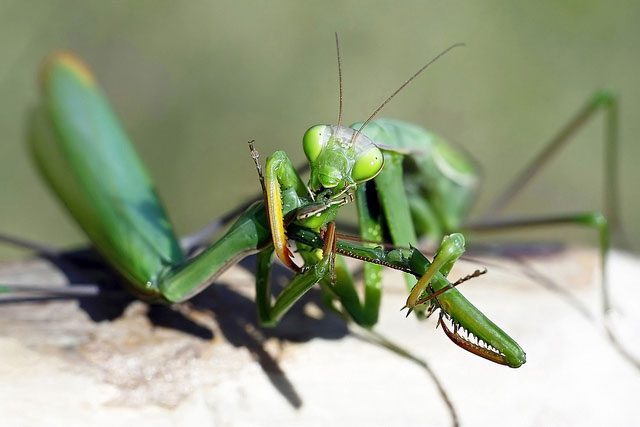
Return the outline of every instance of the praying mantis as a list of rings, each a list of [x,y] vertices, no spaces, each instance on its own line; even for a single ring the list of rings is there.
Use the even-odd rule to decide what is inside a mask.
[[[406,304],[407,309],[440,310],[439,324],[455,344],[484,358],[514,368],[524,364],[527,356],[519,345],[461,295],[446,276],[464,251],[464,237],[455,231],[463,227],[479,182],[474,162],[435,135],[407,122],[374,118],[388,101],[454,45],[425,65],[382,103],[366,121],[347,127],[341,125],[342,95],[337,125],[314,125],[303,135],[303,148],[310,163],[310,182],[305,185],[285,153],[280,150],[267,158],[263,169],[255,149],[251,149],[263,189],[263,200],[248,206],[222,236],[193,258],[185,256],[151,181],[88,67],[69,52],[56,53],[46,62],[41,77],[43,98],[29,118],[29,142],[40,172],[103,257],[125,277],[133,294],[151,302],[177,303],[186,300],[214,281],[226,268],[249,254],[257,253],[256,301],[260,323],[273,327],[297,300],[314,285],[320,284],[330,305],[366,328],[376,325],[381,295],[380,270],[386,267],[402,270],[419,280],[407,279],[411,291]],[[536,160],[496,204],[496,211],[522,187],[549,155],[567,140],[569,134],[598,109],[606,106],[615,120],[615,99],[603,93],[596,97],[542,157]],[[607,223],[600,214],[588,214],[502,222],[488,221],[472,224],[469,229],[488,229],[573,222],[597,226],[601,231],[601,252],[604,260],[608,243]],[[351,202],[357,203],[362,241],[345,238],[335,231],[335,220],[341,206]],[[269,279],[274,256],[297,274],[273,302]],[[338,254],[366,261],[364,269],[365,292],[362,303],[344,263]],[[432,263],[414,247],[419,236],[444,236]],[[291,251],[293,241],[304,264],[300,266]],[[381,245],[388,235],[397,247],[389,249]],[[463,338],[459,331],[470,331],[476,342]],[[445,326],[448,319],[454,330]]]
[[[231,265],[249,254],[257,252],[256,293],[259,320],[264,325],[273,326],[300,297],[319,281],[332,299],[339,301],[350,318],[367,328],[376,323],[380,296],[380,271],[371,269],[365,271],[366,293],[364,304],[360,304],[353,283],[340,260],[334,261],[336,252],[384,266],[400,269],[422,278],[407,301],[409,309],[430,301],[431,288],[438,293],[438,306],[448,307],[442,316],[452,320],[454,331],[445,330],[456,343],[490,360],[515,367],[525,362],[524,353],[518,344],[469,303],[445,278],[464,248],[464,239],[459,233],[446,238],[432,265],[414,248],[385,250],[371,241],[381,242],[383,224],[370,213],[363,197],[357,198],[363,220],[370,231],[378,227],[378,237],[365,244],[337,239],[333,222],[340,207],[354,198],[353,193],[366,191],[362,184],[381,174],[385,161],[391,169],[380,148],[360,131],[340,126],[313,126],[304,136],[303,145],[311,163],[311,179],[308,187],[301,181],[284,152],[276,152],[267,159],[262,179],[266,202],[251,205],[219,239],[193,258],[186,259],[148,176],[87,67],[70,53],[58,53],[48,60],[42,72],[43,100],[31,115],[29,140],[36,162],[43,176],[102,255],[125,277],[135,295],[149,301],[172,303],[184,301],[199,292]],[[297,274],[272,303],[269,280],[273,252]],[[298,252],[304,261],[304,269],[293,261],[288,244],[288,238],[296,239]],[[479,339],[478,344],[462,339],[457,328],[467,330]],[[304,231],[323,232],[322,245],[308,235]],[[414,237],[404,241],[404,248],[416,241]],[[399,223],[404,218],[395,218],[388,223]],[[339,276],[332,284],[332,274]],[[330,181],[339,174],[338,182]]]

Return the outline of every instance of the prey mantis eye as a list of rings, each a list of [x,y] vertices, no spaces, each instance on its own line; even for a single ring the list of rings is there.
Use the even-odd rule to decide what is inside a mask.
[[[382,169],[384,162],[383,152],[377,146],[372,146],[359,155],[354,164],[351,174],[354,181],[358,183],[370,180],[376,176]]]
[[[306,131],[303,137],[303,147],[306,157],[310,162],[314,162],[318,157],[322,149],[329,138],[331,131],[330,127],[326,125],[315,125]]]

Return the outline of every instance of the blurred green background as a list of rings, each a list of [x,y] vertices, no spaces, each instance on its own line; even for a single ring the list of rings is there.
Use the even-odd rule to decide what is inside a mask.
[[[277,149],[286,149],[296,164],[304,160],[299,139],[310,124],[335,122],[337,114],[337,80],[333,33],[338,30],[342,42],[346,122],[360,120],[425,61],[456,41],[468,45],[447,55],[385,108],[384,115],[415,122],[434,130],[473,153],[484,168],[484,188],[476,212],[480,212],[496,194],[597,89],[608,88],[621,95],[621,175],[622,218],[632,243],[640,242],[638,187],[640,148],[635,141],[640,133],[638,82],[640,58],[638,49],[640,2],[562,1],[522,2],[451,2],[445,1],[363,2],[328,1],[178,2],[166,1],[110,2],[49,1],[31,2],[2,0],[0,4],[0,231],[65,246],[84,242],[84,237],[42,184],[31,163],[23,141],[25,112],[37,97],[36,72],[39,64],[52,50],[63,48],[77,52],[94,70],[153,175],[179,233],[195,230],[260,189],[245,141],[255,138],[263,156]],[[509,213],[537,213],[600,209],[602,196],[602,118],[586,126],[579,136],[511,206]],[[579,237],[595,242],[594,233],[580,232]],[[18,253],[2,249],[3,258]]]

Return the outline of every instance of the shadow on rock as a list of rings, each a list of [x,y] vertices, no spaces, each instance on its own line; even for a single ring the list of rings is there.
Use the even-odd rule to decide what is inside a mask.
[[[176,330],[203,340],[214,339],[214,331],[209,327],[193,319],[186,311],[212,312],[219,331],[230,344],[239,348],[246,348],[259,364],[275,388],[295,408],[302,407],[302,400],[276,359],[265,348],[266,341],[276,339],[281,343],[292,342],[305,342],[315,338],[330,339],[339,339],[348,334],[348,329],[343,319],[327,309],[322,302],[320,289],[313,288],[296,303],[275,328],[262,328],[258,322],[255,301],[223,283],[214,283],[184,305],[190,308],[186,310],[159,304],[150,304],[147,316],[152,325]],[[135,299],[130,293],[123,291],[127,286],[123,279],[93,251],[84,249],[65,253],[54,257],[42,256],[51,262],[66,276],[71,288],[80,284],[93,283],[99,285],[100,297],[78,297],[80,308],[95,322],[112,321],[118,319]],[[273,269],[272,278],[274,296],[279,293],[292,276],[290,272],[277,264]],[[239,264],[253,274],[256,257],[248,257]]]

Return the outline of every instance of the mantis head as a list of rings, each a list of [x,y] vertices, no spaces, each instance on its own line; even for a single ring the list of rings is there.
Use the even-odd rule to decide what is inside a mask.
[[[369,138],[359,131],[342,126],[316,125],[306,131],[303,138],[303,148],[306,156],[310,163],[311,173],[308,186],[314,194],[326,189],[331,189],[333,194],[337,195],[353,189],[356,185],[372,179],[381,172],[384,162],[384,157],[382,152]]]
[[[384,164],[384,157],[382,152],[362,131],[384,107],[391,100],[405,87],[433,63],[450,50],[463,44],[455,44],[446,49],[423,66],[399,87],[383,102],[379,106],[357,130],[341,126],[343,93],[342,86],[342,75],[339,40],[335,33],[337,55],[339,84],[339,111],[337,125],[316,125],[307,130],[303,138],[303,149],[310,163],[311,174],[308,185],[310,191],[314,197],[321,191],[331,202],[327,206],[338,203],[343,204],[339,200],[344,200],[358,184],[371,180],[380,173]]]

